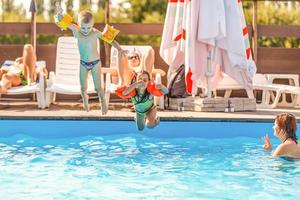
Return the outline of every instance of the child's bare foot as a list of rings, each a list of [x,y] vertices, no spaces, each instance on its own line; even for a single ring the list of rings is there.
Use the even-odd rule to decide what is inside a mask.
[[[103,99],[105,98],[101,99],[101,107],[102,115],[106,115],[108,111],[108,109],[105,99]]]
[[[147,118],[146,124],[147,128],[151,129],[157,126],[160,122],[160,118],[157,116],[154,122],[155,123],[150,123],[148,119]]]
[[[156,122],[155,125],[157,126],[160,122],[160,117],[157,116],[156,118]]]
[[[7,94],[7,88],[3,87],[5,86],[0,85],[0,94]]]
[[[90,110],[90,109],[89,105],[85,105],[84,103],[84,110],[87,112],[91,111]]]

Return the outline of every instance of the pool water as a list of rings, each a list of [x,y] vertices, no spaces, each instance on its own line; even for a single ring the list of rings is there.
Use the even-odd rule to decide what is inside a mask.
[[[300,183],[300,162],[269,158],[269,152],[263,151],[261,138],[250,136],[243,136],[227,137],[221,134],[214,137],[178,136],[174,137],[154,137],[149,134],[135,133],[114,134],[84,135],[73,137],[35,137],[29,134],[14,134],[0,138],[0,199],[111,199],[294,199],[298,199],[300,195],[299,187]],[[273,146],[278,145],[278,141],[272,137]],[[162,123],[162,128],[171,124]],[[268,123],[263,126],[269,127],[273,125]]]

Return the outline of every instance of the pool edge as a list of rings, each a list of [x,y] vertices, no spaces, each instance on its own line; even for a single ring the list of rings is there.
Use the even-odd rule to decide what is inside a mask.
[[[133,117],[115,116],[90,116],[86,117],[80,116],[0,116],[0,120],[57,120],[62,121],[60,120],[82,121],[133,121]],[[211,117],[160,117],[161,122],[162,121],[171,121],[192,122],[273,122],[274,118],[233,118]]]

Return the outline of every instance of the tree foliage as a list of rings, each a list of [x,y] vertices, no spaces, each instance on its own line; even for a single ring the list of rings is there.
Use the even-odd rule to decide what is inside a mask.
[[[300,25],[300,2],[258,2],[257,20],[259,25]],[[276,37],[260,37],[258,41],[259,46],[266,47],[275,47],[296,48],[300,48],[300,39],[291,37],[280,38]],[[252,23],[253,12],[252,10],[253,6],[252,2],[245,1],[243,4],[244,7],[245,17],[248,24]]]
[[[167,5],[168,1],[156,0],[126,0],[123,2],[123,6],[125,4],[129,4],[130,6],[128,9],[124,10],[124,11],[132,21],[133,22],[137,23],[141,22],[146,23],[152,22],[151,23],[157,22],[159,23],[163,22],[163,19],[166,12]]]
[[[74,5],[73,0],[67,0],[66,5],[66,12],[70,14],[70,15],[74,15]]]
[[[15,4],[14,0],[2,0],[0,1],[1,5],[1,21],[12,22],[16,22],[21,21],[25,19],[26,11],[21,5],[15,5]]]
[[[42,16],[45,10],[44,4],[44,0],[36,0],[37,14],[38,16]]]

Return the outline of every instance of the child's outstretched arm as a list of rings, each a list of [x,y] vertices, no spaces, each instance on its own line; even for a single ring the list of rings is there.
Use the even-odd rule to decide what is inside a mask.
[[[96,28],[93,28],[93,30],[97,35],[98,38],[102,39],[103,35],[101,31]]]
[[[120,45],[117,41],[114,40],[110,43],[108,44],[110,44],[114,47],[119,51],[122,51],[122,49]],[[97,29],[95,28],[93,29],[95,33],[96,33],[99,38],[103,40],[103,33]]]
[[[160,84],[156,84],[155,86],[157,90],[158,89],[165,95],[166,93],[167,95],[169,91],[168,90],[164,85]]]
[[[123,51],[123,50],[120,45],[115,39],[111,44],[111,45],[117,49],[119,51]]]
[[[73,23],[71,24],[67,27],[67,28],[72,31],[73,36],[76,38],[78,37],[78,32],[79,34],[80,30],[79,26]]]
[[[77,37],[78,33],[80,29],[79,26],[71,22],[63,25],[64,26],[59,25],[61,24],[62,16],[61,17],[58,13],[56,16],[55,14],[55,22],[62,30],[66,30],[67,29],[71,30],[74,36]]]
[[[57,3],[56,6],[56,12],[57,12],[55,16],[54,15],[55,23],[63,30],[64,30],[68,29],[72,31],[74,36],[76,37],[80,29],[79,28],[76,24],[73,23],[73,19],[70,15],[66,14],[63,14],[62,8],[61,7],[59,3]]]

